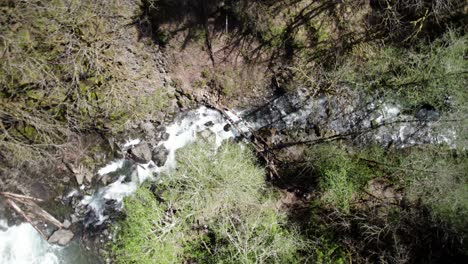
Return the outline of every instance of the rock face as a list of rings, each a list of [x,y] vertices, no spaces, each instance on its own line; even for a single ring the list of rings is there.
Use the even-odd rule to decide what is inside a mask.
[[[152,159],[155,164],[159,167],[163,166],[165,163],[167,159],[169,152],[164,146],[157,146],[152,152]]]
[[[135,161],[139,162],[140,163],[146,163],[150,161],[152,157],[150,146],[146,143],[141,143],[130,151],[131,154]]]
[[[69,243],[73,237],[74,235],[71,231],[63,229],[60,229],[53,233],[51,237],[48,240],[49,243],[57,244],[63,246]]]

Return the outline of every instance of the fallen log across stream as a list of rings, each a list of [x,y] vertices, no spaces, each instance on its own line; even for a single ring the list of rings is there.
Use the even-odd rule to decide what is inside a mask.
[[[46,211],[36,204],[36,202],[43,202],[42,199],[32,197],[8,192],[0,192],[0,197],[3,197],[5,200],[7,205],[23,217],[23,219],[29,223],[39,234],[44,240],[48,241],[47,237],[44,233],[33,221],[37,219],[41,219],[50,223],[61,229],[64,226],[58,220]],[[21,208],[18,204],[25,206],[26,210],[21,209]]]

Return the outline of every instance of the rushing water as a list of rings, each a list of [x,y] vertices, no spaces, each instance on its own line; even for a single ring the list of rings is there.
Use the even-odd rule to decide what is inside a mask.
[[[266,127],[273,127],[279,130],[306,128],[316,126],[326,127],[340,133],[355,133],[363,142],[371,140],[387,145],[391,142],[394,146],[403,147],[415,144],[442,143],[452,146],[457,134],[449,128],[444,128],[436,133],[437,122],[414,121],[414,117],[402,114],[399,106],[394,104],[349,105],[343,109],[338,109],[340,103],[324,96],[314,100],[305,90],[299,89],[297,93],[279,97],[263,107],[254,111],[236,114],[231,112],[226,112],[243,132],[248,134],[250,129],[256,130]],[[97,171],[100,177],[111,173],[118,174],[117,180],[106,186],[100,188],[91,195],[84,197],[80,203],[88,209],[88,216],[85,220],[86,225],[99,226],[109,218],[106,208],[110,203],[113,209],[121,210],[123,198],[133,193],[141,183],[149,179],[154,179],[162,173],[167,173],[176,167],[176,151],[196,140],[200,132],[209,131],[214,137],[215,143],[218,147],[224,140],[239,136],[239,131],[229,126],[228,122],[220,112],[206,107],[202,107],[182,115],[166,128],[169,137],[151,148],[165,148],[168,153],[166,162],[162,166],[158,166],[152,161],[146,164],[136,164],[125,159],[115,160]],[[99,263],[91,257],[86,256],[76,242],[64,248],[50,245],[41,238],[32,227],[27,224],[9,227],[1,226],[5,222],[0,222],[0,263],[95,263]],[[120,147],[125,150],[139,144],[140,139],[131,139]],[[242,116],[244,122],[240,122],[238,115]]]
[[[105,209],[106,201],[112,200],[122,207],[122,199],[135,191],[141,183],[148,179],[154,179],[154,176],[174,169],[176,165],[176,151],[181,148],[195,141],[198,133],[208,129],[215,137],[215,144],[220,145],[224,140],[237,136],[236,132],[230,129],[225,129],[227,122],[221,113],[215,110],[204,107],[187,113],[165,129],[169,135],[168,139],[159,143],[157,147],[164,147],[168,152],[167,159],[163,166],[159,167],[152,161],[146,164],[139,164],[133,167],[131,171],[132,176],[130,181],[126,180],[128,175],[121,175],[118,180],[109,185],[102,188],[93,195],[85,197],[81,203],[88,206],[93,212],[94,219],[87,219],[87,224],[100,225],[109,217],[105,213]],[[115,160],[99,170],[98,173],[101,176],[113,172],[117,172],[125,166],[127,160]],[[139,140],[130,140],[121,147],[125,149],[139,143]],[[233,119],[237,117],[233,114],[231,114]]]
[[[75,264],[95,264],[100,263],[98,259],[81,247],[77,241],[71,242],[68,246],[63,247],[50,244],[42,238],[32,226],[27,223],[23,223],[15,226],[7,226],[5,219],[0,221],[0,263],[5,264],[62,264],[66,263]]]

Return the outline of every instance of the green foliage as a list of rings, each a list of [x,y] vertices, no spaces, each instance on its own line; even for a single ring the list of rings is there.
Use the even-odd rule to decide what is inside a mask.
[[[428,146],[410,149],[385,151],[381,148],[377,146],[368,146],[361,150],[354,157],[360,160],[364,160],[371,164],[373,177],[384,177],[392,185],[399,189],[403,190],[405,197],[410,203],[417,204],[421,204],[431,209],[431,216],[442,222],[451,229],[453,228],[460,234],[464,236],[468,236],[468,227],[465,220],[468,216],[468,157],[466,151],[459,149],[450,150],[439,146]]]
[[[319,178],[319,184],[322,194],[322,200],[326,205],[330,205],[345,213],[349,213],[351,206],[351,202],[356,199],[360,192],[366,185],[368,181],[378,175],[371,171],[369,167],[363,164],[350,155],[343,149],[331,144],[313,147],[307,150],[305,154],[305,159],[307,160],[308,166],[312,168]]]
[[[422,44],[412,49],[406,50],[389,46],[382,47],[362,65],[358,63],[349,61],[345,66],[345,74],[342,75],[345,80],[353,83],[358,87],[368,89],[372,95],[375,91],[393,98],[410,108],[418,107],[424,104],[429,104],[438,109],[454,108],[461,111],[468,108],[466,104],[468,97],[466,76],[468,65],[464,57],[467,52],[467,35],[462,36],[453,31],[451,31],[430,45]],[[450,101],[452,105],[448,105],[447,101]]]
[[[314,263],[321,264],[329,264],[327,263],[340,264],[351,263],[351,257],[343,251],[343,250],[340,246],[322,238],[319,244],[314,250]]]
[[[313,199],[310,204],[310,217],[306,225],[305,232],[308,239],[314,243],[313,252],[314,263],[335,263],[387,261],[391,263],[412,262],[422,260],[451,260],[467,255],[465,242],[468,235],[468,227],[466,221],[468,214],[468,157],[465,150],[449,150],[439,146],[430,146],[401,149],[384,149],[378,146],[365,146],[360,149],[348,146],[344,148],[328,144],[324,146],[311,146],[305,153],[306,171],[317,177],[319,200]]]
[[[407,194],[409,199],[414,202],[421,202],[432,209],[433,215],[453,228],[462,236],[468,237],[468,226],[466,222],[468,218],[468,155],[463,151],[443,151],[436,149],[430,149],[423,151],[414,151],[406,158],[404,166],[411,169],[411,173],[408,178],[408,183]]]
[[[252,152],[243,145],[226,144],[215,150],[208,144],[198,143],[183,149],[178,153],[178,166],[176,172],[161,177],[154,188],[159,200],[145,187],[141,188],[136,196],[128,198],[125,203],[128,217],[119,223],[117,240],[112,249],[118,263],[180,263],[184,261],[194,261],[198,263],[299,263],[300,258],[298,254],[301,244],[294,231],[285,228],[285,215],[276,208],[276,195],[264,186],[264,172],[254,165]]]
[[[177,255],[183,249],[178,245],[179,239],[176,235],[171,235],[171,232],[180,232],[177,226],[167,225],[164,221],[165,213],[164,209],[157,201],[147,186],[138,189],[134,196],[125,200],[126,210],[127,215],[125,221],[120,221],[118,227],[116,227],[117,235],[116,237],[117,243],[110,244],[113,254],[115,254],[117,263],[176,263]]]

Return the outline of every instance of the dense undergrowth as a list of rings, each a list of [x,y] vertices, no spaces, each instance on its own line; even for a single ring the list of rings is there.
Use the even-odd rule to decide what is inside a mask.
[[[160,177],[153,187],[145,186],[140,188],[134,197],[125,200],[127,217],[116,226],[117,237],[111,248],[117,263],[289,263],[301,263],[301,256],[297,253],[305,247],[294,227],[286,224],[286,215],[277,208],[278,194],[272,189],[266,186],[264,180],[264,171],[255,165],[253,153],[244,145],[225,144],[216,151],[211,144],[197,143],[178,152],[178,166],[175,172]]]
[[[467,36],[459,32],[450,30],[446,34],[429,44],[421,43],[405,49],[389,45],[378,47],[368,47],[367,53],[355,52],[343,66],[337,70],[342,79],[360,90],[368,91],[368,94],[378,94],[382,97],[398,102],[408,109],[415,109],[427,103],[436,109],[441,110],[465,112],[468,93],[465,88],[467,84],[467,73],[468,65],[464,57],[467,52]],[[364,60],[360,64],[359,60]]]
[[[325,235],[340,246],[351,255],[353,262],[414,263],[462,262],[467,259],[468,249],[464,243],[468,234],[466,219],[468,212],[466,191],[468,187],[466,150],[455,151],[438,147],[416,147],[409,149],[385,151],[378,146],[358,149],[334,145],[323,145],[310,148],[306,151],[303,164],[299,166],[298,171],[307,171],[307,177],[317,178],[320,200],[311,202],[311,220],[305,228],[305,233],[312,239]]]
[[[154,184],[141,187],[135,195],[126,200],[126,217],[115,227],[116,239],[111,246],[117,263],[355,263],[374,262],[393,263],[422,263],[444,261],[457,262],[467,258],[467,249],[463,242],[468,236],[468,227],[465,220],[468,215],[468,199],[467,156],[465,152],[438,148],[425,149],[417,147],[413,149],[384,151],[378,146],[357,150],[345,145],[328,144],[308,148],[297,168],[290,168],[292,174],[301,173],[306,177],[315,179],[315,184],[302,187],[311,189],[316,198],[306,203],[301,213],[308,216],[297,219],[294,207],[286,210],[281,205],[284,194],[277,193],[273,186],[265,186],[263,170],[256,166],[250,150],[242,145],[224,144],[217,152],[207,143],[197,143],[178,152],[178,169],[173,173],[163,176]]]

